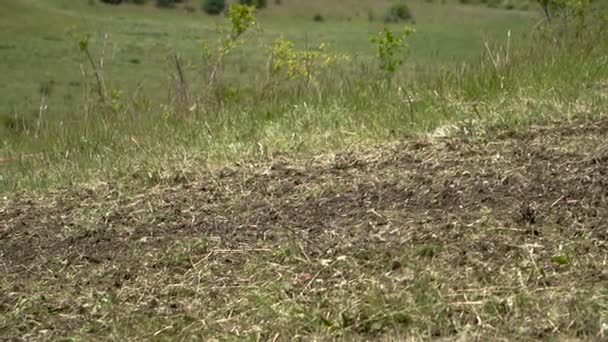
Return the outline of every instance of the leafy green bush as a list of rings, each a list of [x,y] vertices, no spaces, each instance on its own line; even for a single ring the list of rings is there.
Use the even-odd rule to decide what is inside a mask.
[[[398,66],[400,66],[403,62],[403,53],[406,47],[407,47],[406,40],[415,30],[409,27],[405,27],[401,33],[395,33],[387,28],[385,28],[374,37],[370,39],[371,43],[375,45],[378,59],[380,63],[380,69],[386,72],[390,75],[394,74]]]
[[[307,86],[314,82],[317,76],[327,72],[335,65],[340,62],[348,60],[349,56],[328,52],[326,52],[326,44],[321,44],[315,48],[303,50],[296,49],[294,42],[287,40],[277,39],[272,47],[270,59],[269,63],[270,67],[270,76],[276,80],[303,80]]]
[[[221,13],[225,9],[226,5],[226,1],[224,0],[202,0],[202,8],[205,13],[212,15],[217,15]]]
[[[401,1],[396,2],[389,8],[388,12],[385,16],[385,22],[413,21],[413,16],[410,10],[405,1],[401,0]]]

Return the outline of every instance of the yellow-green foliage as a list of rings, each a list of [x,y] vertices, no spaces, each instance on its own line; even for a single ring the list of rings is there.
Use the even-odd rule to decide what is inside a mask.
[[[245,32],[250,27],[255,24],[255,17],[254,15],[256,10],[255,6],[232,4],[229,9],[229,19],[232,26],[232,35],[233,39],[235,39]]]
[[[376,45],[377,56],[379,60],[381,69],[392,74],[396,71],[397,67],[403,63],[403,52],[407,46],[406,41],[407,37],[416,31],[413,28],[406,26],[401,33],[397,34],[387,28],[385,28],[378,33],[376,37],[371,38],[371,42]]]
[[[226,58],[233,49],[237,47],[237,42],[242,35],[256,23],[255,14],[256,8],[253,6],[233,4],[229,7],[228,15],[228,19],[230,23],[230,32],[226,35],[221,35],[219,39],[217,50],[212,50],[207,42],[203,41],[202,44],[202,54],[205,59],[206,60],[211,62],[213,71],[212,70],[210,79],[214,80],[220,67],[222,66]]]
[[[228,18],[231,26],[230,28],[230,32],[227,38],[222,38],[220,41],[218,55],[219,53],[221,59],[230,53],[231,50],[236,47],[237,40],[249,29],[256,23],[255,14],[256,8],[253,6],[233,4],[229,7]]]
[[[277,39],[271,49],[270,66],[271,75],[275,77],[282,77],[289,80],[298,79],[303,79],[308,82],[314,79],[315,74],[327,69],[339,62],[350,59],[347,55],[325,52],[327,45],[321,44],[315,49],[300,50],[296,49],[294,43],[290,41],[282,39]]]

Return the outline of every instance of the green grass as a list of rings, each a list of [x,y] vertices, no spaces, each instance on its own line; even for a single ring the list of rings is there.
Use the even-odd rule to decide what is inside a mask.
[[[53,94],[50,98],[50,111],[59,115],[62,111],[73,110],[82,98],[80,85],[83,81],[78,64],[81,60],[77,48],[78,38],[91,33],[96,57],[104,56],[106,77],[116,88],[132,92],[141,84],[146,95],[153,99],[166,99],[166,79],[169,66],[168,59],[176,52],[192,63],[200,62],[200,47],[203,40],[214,44],[217,37],[216,28],[222,24],[221,20],[198,13],[189,15],[181,11],[158,10],[153,7],[132,6],[117,8],[113,6],[88,6],[86,2],[46,1],[11,1],[3,5],[1,42],[6,42],[1,72],[4,76],[2,93],[9,94],[0,108],[2,112],[35,110],[39,102],[39,88],[52,83]],[[475,57],[481,51],[484,39],[491,41],[505,36],[508,29],[512,30],[516,41],[533,22],[531,13],[494,11],[471,7],[417,4],[412,6],[416,15],[419,34],[412,38],[411,60],[418,63],[437,63]],[[374,23],[361,15],[362,9],[351,11],[342,8],[343,16],[330,16],[324,24],[312,22],[312,14],[296,14],[274,13],[262,14],[260,21],[263,31],[256,40],[237,51],[229,76],[240,80],[241,70],[246,69],[245,77],[258,73],[265,60],[265,49],[278,35],[294,41],[302,46],[306,40],[311,46],[323,42],[330,44],[334,50],[369,58],[373,53],[369,38],[383,26],[380,14]],[[361,16],[344,19],[358,10]],[[382,4],[373,6],[381,13]]]
[[[227,25],[222,18],[157,9],[152,6],[89,6],[86,2],[14,0],[3,5],[0,36],[3,51],[0,71],[4,78],[0,111],[2,137],[0,156],[19,160],[1,165],[3,172],[0,187],[4,192],[23,187],[31,189],[126,178],[138,173],[149,174],[219,165],[243,159],[265,159],[284,154],[295,156],[327,152],[352,145],[391,141],[413,133],[431,131],[441,124],[469,119],[510,124],[583,114],[604,104],[605,99],[596,91],[587,91],[607,76],[600,45],[595,51],[545,47],[528,32],[539,19],[538,13],[412,1],[417,33],[410,38],[407,61],[389,85],[377,72],[370,38],[385,25],[380,18],[388,2],[353,2],[352,6],[321,6],[313,2],[274,6],[259,14],[257,31],[247,33],[234,53],[229,57],[219,83],[206,94],[207,101],[189,112],[176,105],[173,54],[180,54],[193,97],[205,93],[200,77],[202,40],[213,46],[219,37],[218,29]],[[269,45],[280,36],[294,41],[299,48],[329,42],[331,51],[349,55],[352,60],[320,75],[312,87],[304,88],[296,82],[286,82],[264,89]],[[77,47],[79,38],[91,34],[91,51],[97,62],[103,57],[102,71],[118,110],[111,114],[98,105],[91,70]],[[311,15],[324,7],[326,22],[314,22]],[[367,18],[369,10],[378,13],[372,22]]]
[[[160,10],[152,6],[92,6],[71,0],[9,0],[0,5],[0,171],[0,338],[34,340],[321,340],[602,340],[608,335],[607,248],[606,156],[608,92],[608,45],[603,31],[559,36],[557,42],[529,31],[543,16],[535,12],[411,0],[417,31],[410,39],[404,64],[391,79],[379,71],[370,38],[384,26],[381,17],[390,2],[367,0],[340,2],[287,0],[258,14],[259,28],[245,35],[215,84],[205,91],[207,66],[200,58],[202,40],[214,46],[226,20],[180,10]],[[270,43],[282,35],[301,48],[329,42],[329,51],[348,55],[351,59],[317,72],[311,82],[268,78],[266,62]],[[91,68],[78,49],[79,39],[90,33],[91,50],[110,89],[111,110],[99,101]],[[181,94],[172,55],[180,55],[189,89]],[[317,12],[326,19],[321,23],[311,20]]]

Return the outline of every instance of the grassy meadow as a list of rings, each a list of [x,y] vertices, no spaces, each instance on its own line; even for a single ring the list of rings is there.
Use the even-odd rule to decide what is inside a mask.
[[[405,341],[600,341],[608,338],[608,224],[607,171],[608,45],[606,20],[594,20],[603,7],[585,14],[585,27],[578,21],[547,21],[535,1],[407,1],[414,21],[384,22],[391,0],[280,0],[255,13],[255,23],[236,39],[228,17],[204,15],[197,0],[171,9],[129,4],[114,6],[86,0],[4,0],[0,5],[0,285],[0,340],[88,340]],[[371,39],[392,31],[398,40],[405,24],[415,30],[388,60],[404,62],[389,71]]]
[[[183,159],[205,166],[245,157],[264,158],[268,153],[326,151],[356,142],[391,140],[411,131],[432,129],[447,117],[463,115],[464,108],[448,113],[458,102],[481,101],[494,94],[476,79],[480,69],[489,67],[484,43],[494,49],[530,45],[530,28],[539,21],[537,13],[528,11],[509,11],[472,6],[412,2],[416,32],[408,42],[407,63],[398,73],[393,89],[384,91],[366,81],[379,76],[374,63],[374,47],[368,40],[385,26],[382,18],[390,2],[374,1],[336,2],[326,6],[321,2],[289,2],[284,5],[272,5],[259,13],[257,26],[243,37],[240,44],[227,59],[215,96],[221,99],[188,115],[193,123],[173,111],[171,95],[177,71],[172,60],[178,54],[194,95],[205,92],[200,70],[204,69],[203,42],[213,49],[222,31],[230,27],[226,19],[207,16],[200,11],[189,13],[181,9],[163,10],[150,6],[125,5],[119,6],[90,5],[85,1],[55,1],[11,1],[3,5],[1,35],[3,58],[0,71],[4,77],[0,115],[3,138],[0,155],[5,158],[36,155],[4,167],[1,188],[35,187],[108,177],[122,177],[139,170],[161,167],[178,167]],[[280,93],[293,84],[268,90],[260,103],[260,86],[267,77],[267,63],[273,41],[281,37],[294,42],[300,50],[326,43],[330,51],[348,55],[350,60],[335,67],[335,72],[325,73],[314,91]],[[78,48],[78,40],[90,35],[91,52],[100,68],[109,89],[121,107],[115,118],[94,109],[94,79],[89,64]],[[395,92],[400,87],[419,103],[413,113],[403,105],[404,97]],[[443,87],[448,93],[439,94],[443,101],[427,97]],[[311,20],[316,13],[323,15],[323,23]],[[452,82],[467,83],[452,92]],[[391,29],[398,29],[404,24],[390,24]]]

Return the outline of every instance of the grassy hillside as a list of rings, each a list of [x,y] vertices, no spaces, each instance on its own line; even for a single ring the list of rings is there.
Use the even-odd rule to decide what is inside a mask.
[[[171,58],[178,54],[195,97],[205,92],[202,82],[205,61],[201,56],[203,42],[213,48],[226,26],[226,19],[177,10],[163,10],[150,6],[114,6],[68,1],[13,0],[3,4],[0,37],[3,51],[0,69],[4,79],[0,104],[3,140],[0,150],[1,158],[18,158],[18,162],[3,166],[2,188],[35,187],[122,176],[152,168],[179,167],[175,159],[205,165],[246,157],[264,158],[275,153],[288,152],[322,151],[363,141],[385,141],[420,128],[431,129],[449,116],[461,116],[460,111],[448,107],[472,99],[460,98],[466,92],[482,101],[489,94],[484,84],[476,84],[480,68],[488,68],[487,48],[523,47],[531,44],[528,32],[537,19],[533,12],[507,11],[447,3],[411,2],[417,32],[408,41],[407,62],[399,71],[391,93],[364,81],[377,76],[373,46],[368,40],[386,25],[381,19],[389,3],[380,1],[318,2],[288,1],[260,12],[257,28],[243,37],[242,44],[227,58],[220,83],[213,90],[214,104],[199,106],[184,121],[173,107],[176,70]],[[351,59],[325,77],[318,88],[293,93],[293,84],[259,94],[266,79],[270,45],[279,37],[293,41],[300,50],[328,43],[329,51],[348,55]],[[118,115],[111,116],[96,107],[95,82],[88,61],[78,50],[78,40],[90,35],[91,53],[107,84],[108,92],[120,108]],[[407,89],[409,98],[421,98],[415,114],[403,104],[405,94],[397,89]],[[435,88],[451,89],[452,82],[467,84],[449,94],[438,94]],[[325,22],[313,22],[314,13],[325,15]],[[318,124],[317,114],[333,123]],[[389,29],[398,30],[402,24],[389,24]],[[438,108],[435,93],[445,102]]]
[[[188,62],[195,64],[200,62],[201,42],[215,43],[222,20],[204,15],[201,11],[191,14],[177,10],[161,10],[151,6],[89,6],[86,1],[10,1],[3,7],[2,22],[3,62],[0,71],[5,77],[3,93],[7,95],[0,108],[4,116],[13,111],[35,110],[38,106],[40,89],[51,89],[49,116],[68,110],[73,111],[82,98],[81,89],[82,78],[79,64],[82,60],[77,49],[78,38],[90,33],[96,57],[104,57],[106,78],[118,89],[132,92],[140,85],[148,98],[165,101],[169,57],[178,52]],[[253,41],[237,51],[228,70],[230,76],[236,79],[251,77],[262,70],[270,43],[279,36],[295,41],[301,46],[308,42],[312,47],[325,42],[334,50],[367,58],[374,54],[369,38],[384,26],[382,19],[389,1],[364,1],[337,2],[329,6],[322,2],[286,2],[282,5],[270,7],[260,13],[260,26],[262,30]],[[411,58],[413,63],[441,63],[478,56],[483,47],[483,41],[504,38],[508,29],[512,31],[516,40],[524,39],[521,35],[534,23],[529,13],[490,11],[478,8],[413,2],[411,6],[419,33],[411,41]],[[325,16],[325,22],[318,23],[311,20],[316,12]],[[370,23],[368,14],[375,18]]]
[[[381,19],[391,3],[372,0],[285,0],[255,14],[256,24],[239,36],[227,19],[179,9],[161,10],[150,4],[110,6],[75,0],[4,0],[0,5],[0,269],[0,340],[355,340],[572,341],[605,340],[608,335],[607,213],[608,63],[607,19],[598,8],[586,9],[584,20],[544,22],[541,13],[439,1],[409,1],[416,23],[386,23]],[[404,24],[415,27],[404,49],[397,49]]]

